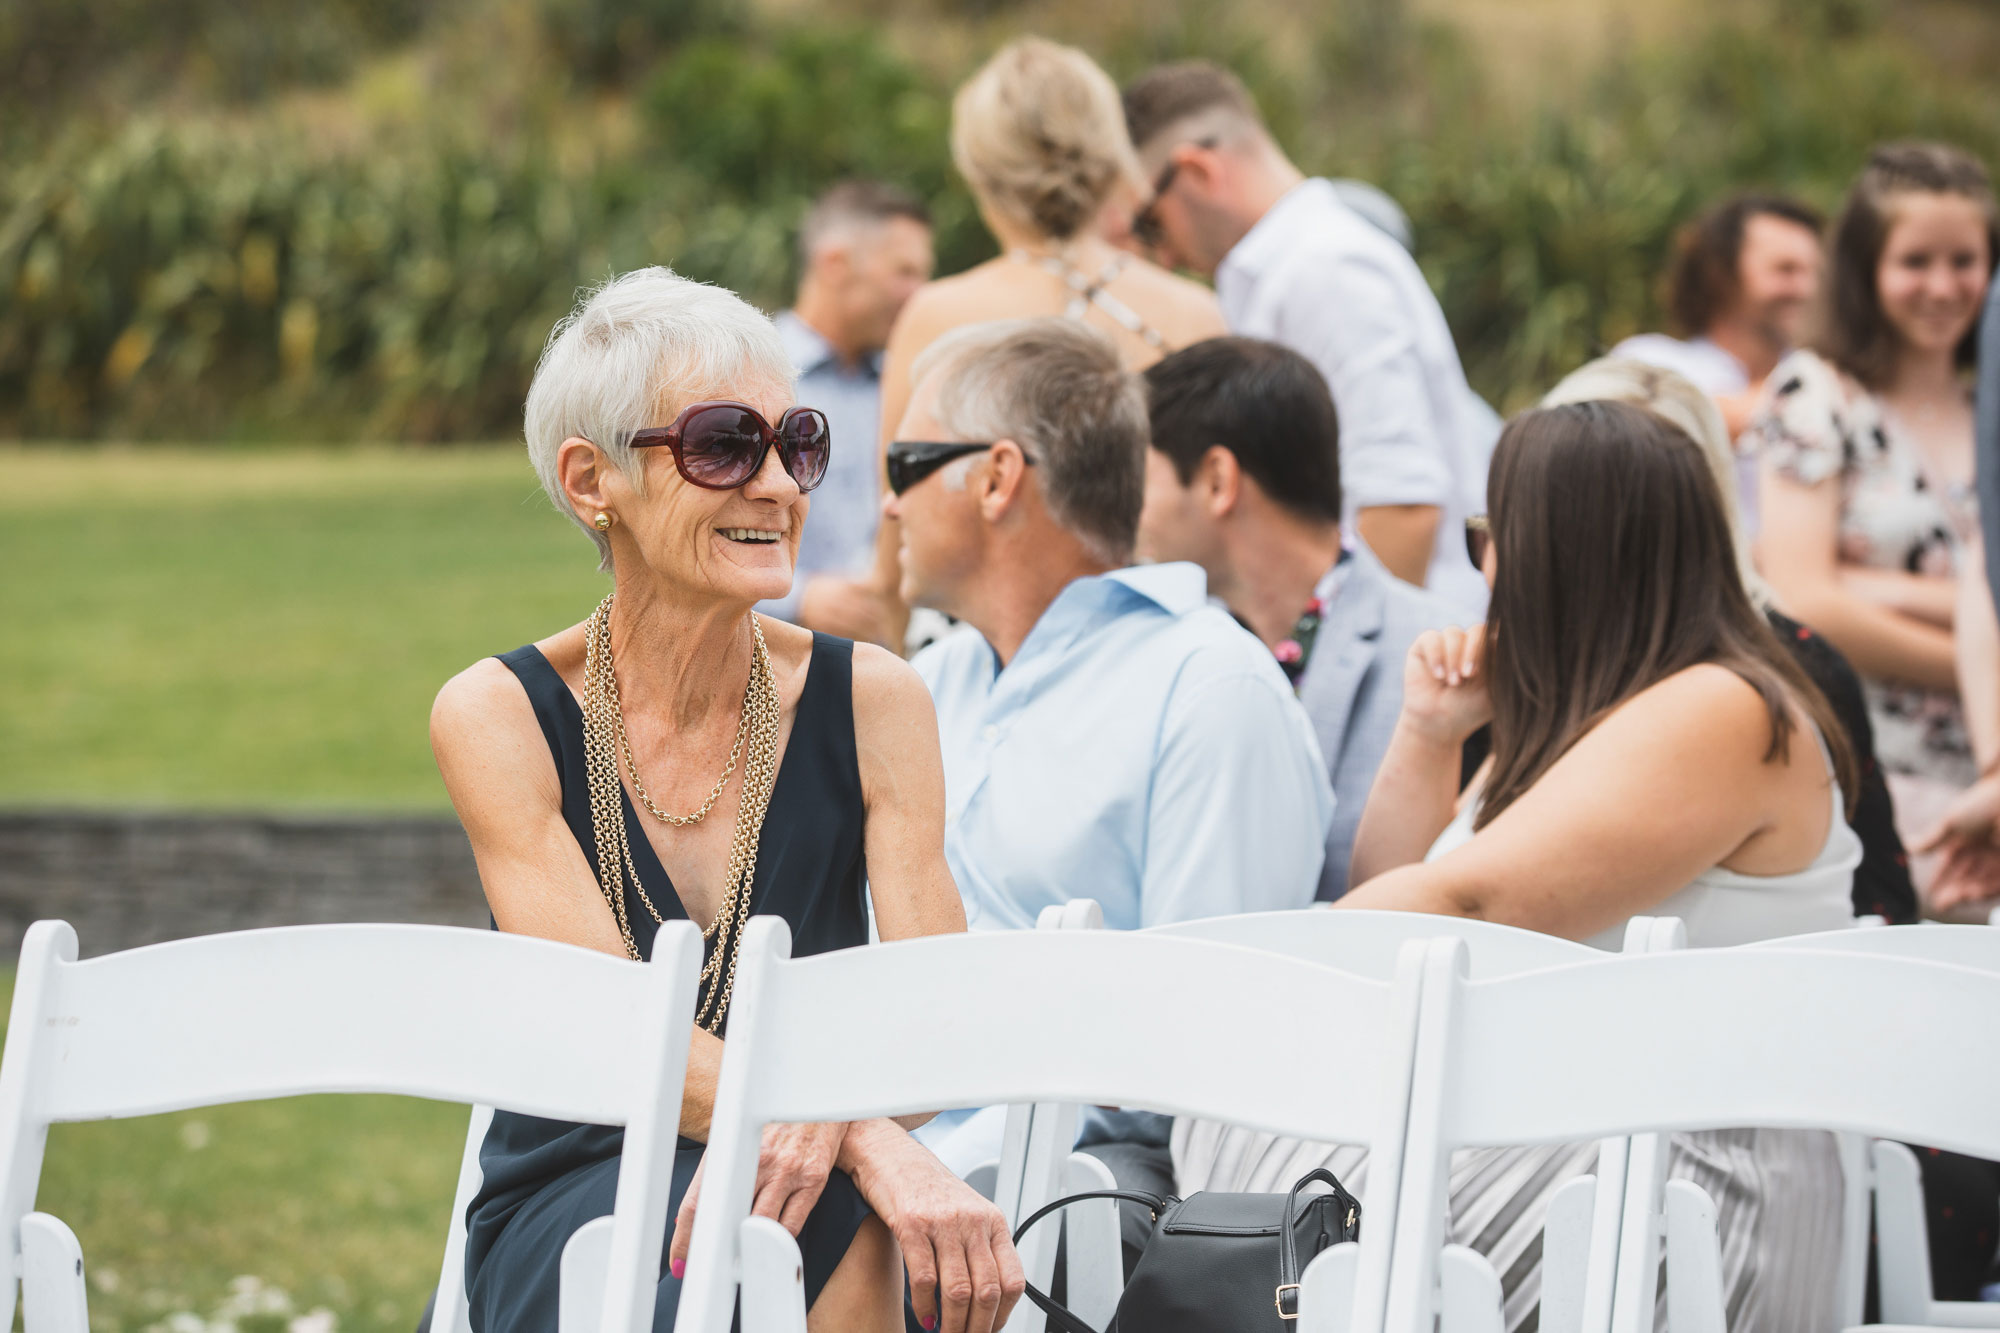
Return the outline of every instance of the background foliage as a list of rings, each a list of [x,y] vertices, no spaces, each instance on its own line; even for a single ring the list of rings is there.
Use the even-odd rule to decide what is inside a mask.
[[[1405,204],[1476,386],[1504,405],[1517,404],[1608,342],[1659,321],[1654,278],[1674,227],[1716,192],[1754,182],[1833,203],[1872,142],[1909,133],[1950,137],[1993,159],[2000,148],[1991,9],[1973,0],[1910,0],[1890,14],[1869,0],[1751,0],[1725,9],[1679,0],[1670,38],[1615,34],[1594,51],[1513,58],[1470,32],[1449,1],[1345,0],[1307,12],[1198,0],[1139,8],[865,3],[765,10],[715,0],[201,0],[16,0],[0,22],[0,433],[31,437],[468,439],[510,435],[538,345],[580,285],[642,262],[667,262],[776,306],[792,280],[791,233],[811,194],[844,173],[902,179],[938,204],[944,272],[991,253],[947,156],[950,88],[1000,39],[1029,27],[1083,42],[1122,78],[1163,57],[1208,54],[1240,69],[1304,166],[1377,180]]]

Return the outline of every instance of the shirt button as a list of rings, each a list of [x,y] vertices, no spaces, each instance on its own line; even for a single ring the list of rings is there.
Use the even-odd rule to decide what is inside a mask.
[[[981,736],[984,741],[992,742],[998,739],[1000,731],[996,724],[988,724],[982,729]]]

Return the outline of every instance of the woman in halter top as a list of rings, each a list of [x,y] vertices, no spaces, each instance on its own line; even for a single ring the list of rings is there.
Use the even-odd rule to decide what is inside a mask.
[[[952,155],[1002,253],[991,260],[918,289],[899,316],[885,351],[881,384],[882,444],[894,438],[911,394],[910,368],[923,349],[954,328],[990,320],[1068,315],[1110,336],[1128,370],[1142,370],[1173,350],[1227,331],[1211,290],[1113,246],[1101,235],[1104,220],[1136,207],[1149,193],[1127,135],[1120,95],[1109,77],[1083,52],[1038,38],[1023,38],[1004,47],[960,89],[953,104]],[[901,648],[906,611],[896,599],[899,525],[887,518],[879,526],[876,578],[847,587],[839,608],[822,608],[842,632]]]
[[[1486,628],[1428,632],[1410,650],[1401,718],[1357,831],[1350,893],[1333,905],[1477,917],[1615,948],[1623,923],[1638,913],[1682,917],[1691,947],[1723,946],[1847,925],[1860,843],[1845,818],[1843,793],[1856,790],[1855,762],[1835,713],[1747,598],[1717,479],[1699,446],[1666,418],[1623,403],[1595,401],[1538,409],[1510,423],[1492,457],[1485,571],[1494,591]],[[1731,1327],[1813,1333],[1832,1327],[1842,1179],[1830,1134],[1750,1129],[1671,1135],[1668,1168],[1717,1199]],[[1509,1328],[1522,1327],[1538,1300],[1541,1226],[1554,1190],[1595,1165],[1595,1144],[1475,1149],[1453,1162],[1452,1239],[1484,1252],[1502,1276]],[[1309,1144],[1183,1119],[1172,1135],[1178,1189],[1260,1190],[1322,1164],[1354,1188],[1358,1150]],[[1490,721],[1494,752],[1461,797],[1458,771],[1463,741]]]

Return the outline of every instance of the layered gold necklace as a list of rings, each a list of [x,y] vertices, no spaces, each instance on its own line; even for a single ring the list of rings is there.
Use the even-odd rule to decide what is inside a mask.
[[[755,614],[750,616],[754,652],[736,735],[724,771],[700,807],[688,815],[674,815],[658,808],[639,775],[627,733],[613,660],[610,625],[613,596],[607,595],[587,623],[584,701],[584,743],[600,889],[611,909],[630,958],[641,959],[625,906],[624,883],[627,878],[656,924],[665,920],[640,881],[631,853],[621,802],[620,761],[643,808],[663,823],[678,827],[701,823],[713,809],[741,761],[743,784],[722,902],[705,935],[711,944],[700,981],[705,998],[696,1021],[711,1033],[719,1030],[729,1006],[741,936],[749,914],[761,831],[776,778],[776,757],[781,705],[766,645]]]

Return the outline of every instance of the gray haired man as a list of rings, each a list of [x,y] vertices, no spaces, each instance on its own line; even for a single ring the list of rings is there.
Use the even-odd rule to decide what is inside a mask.
[[[1048,318],[975,325],[942,338],[914,363],[912,403],[888,449],[889,514],[900,520],[902,597],[965,622],[914,660],[936,703],[945,768],[947,857],[973,930],[1033,928],[1041,908],[1085,896],[1101,903],[1107,928],[1131,929],[1202,917],[1307,906],[1313,900],[1334,800],[1310,724],[1271,654],[1208,601],[1205,575],[1192,563],[1129,567],[1143,498],[1148,417],[1143,391],[1106,338],[1074,320]],[[1152,1189],[1168,1174],[1164,1116],[1095,1113],[1081,1139],[1125,1182]],[[998,1152],[998,1111],[947,1113],[921,1136],[960,1174]]]

